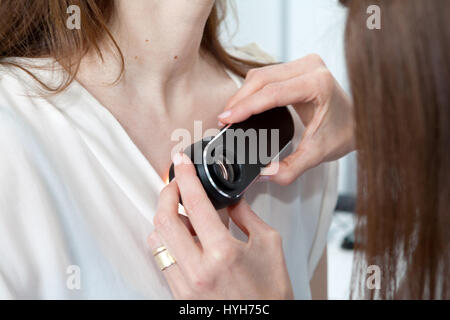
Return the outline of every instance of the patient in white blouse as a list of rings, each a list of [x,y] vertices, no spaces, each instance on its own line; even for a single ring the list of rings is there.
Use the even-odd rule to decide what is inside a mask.
[[[164,188],[174,147],[180,142],[171,136],[176,129],[183,128],[191,132],[194,141],[203,137],[194,137],[194,122],[201,121],[203,129],[218,128],[217,117],[240,86],[248,70],[275,62],[255,46],[224,49],[218,38],[225,7],[223,1],[205,0],[136,0],[132,1],[82,0],[78,8],[67,11],[71,1],[38,1],[18,0],[0,2],[0,147],[2,151],[0,164],[0,298],[9,299],[33,298],[44,299],[172,299],[174,295],[155,261],[146,239],[152,231],[160,191]],[[258,182],[247,192],[246,201],[255,213],[269,226],[280,234],[288,273],[295,298],[326,297],[326,269],[322,268],[327,233],[337,196],[337,163],[329,162],[309,170],[287,187],[271,182]],[[222,220],[235,238],[245,239],[245,234],[221,211]],[[304,126],[294,109],[290,108],[295,120],[297,144]],[[323,285],[311,294],[312,278]],[[77,14],[82,24],[77,29]]]

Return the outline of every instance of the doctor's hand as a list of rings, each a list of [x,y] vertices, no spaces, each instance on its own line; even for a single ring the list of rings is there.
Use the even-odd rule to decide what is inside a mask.
[[[248,242],[237,240],[223,223],[207,196],[203,188],[190,159],[185,154],[176,154],[173,160],[175,167],[175,179],[161,191],[157,212],[154,219],[155,231],[149,236],[148,241],[152,251],[164,246],[176,262],[162,271],[175,298],[180,299],[290,299],[294,297],[284,258],[280,235],[256,215],[244,201],[229,209],[229,215],[239,228],[249,236]],[[198,240],[194,238],[178,214],[178,205],[180,196]]]
[[[327,161],[336,160],[354,150],[354,127],[352,102],[339,85],[325,65],[321,58],[316,55],[310,55],[301,59],[284,64],[279,64],[251,70],[248,74],[242,87],[229,101],[225,112],[218,116],[222,124],[236,123],[242,121],[253,115],[278,106],[293,105],[305,127],[301,141],[296,151],[278,164],[278,170],[269,179],[283,185],[290,184],[307,170]],[[265,172],[273,171],[274,167]]]

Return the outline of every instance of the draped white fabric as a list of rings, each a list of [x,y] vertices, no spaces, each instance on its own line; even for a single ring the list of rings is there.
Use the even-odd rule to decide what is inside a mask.
[[[146,244],[146,238],[153,228],[152,221],[160,191],[165,184],[111,113],[76,81],[64,92],[52,97],[38,97],[31,90],[35,82],[24,72],[3,67],[0,74],[0,298],[82,299],[103,298],[172,299],[169,288],[155,264]],[[285,254],[296,297],[300,299],[310,298],[309,281],[326,243],[326,236],[337,195],[337,163],[328,163],[311,170],[290,186],[281,187],[271,183],[257,183],[250,189],[246,197],[254,210],[268,223],[277,229],[283,237]],[[73,277],[71,266],[79,266],[81,285],[79,290],[67,284]],[[50,81],[57,72],[42,69],[39,74]],[[300,135],[303,127],[296,116],[296,140]],[[235,226],[230,226],[237,237],[242,236]],[[241,79],[230,74],[239,86]]]

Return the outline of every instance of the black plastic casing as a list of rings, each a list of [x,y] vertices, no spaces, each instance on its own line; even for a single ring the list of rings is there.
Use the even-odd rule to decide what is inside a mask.
[[[183,152],[190,157],[194,164],[198,176],[209,198],[216,209],[221,209],[237,203],[242,197],[251,184],[259,177],[261,170],[282,153],[294,138],[294,123],[288,107],[277,107],[260,114],[254,115],[242,122],[223,128],[216,137],[209,137],[195,143]],[[228,159],[233,157],[233,170],[236,174],[236,179],[231,183],[225,180],[219,173],[215,164],[210,162],[208,155],[214,154],[215,150],[223,150]],[[271,130],[278,130],[278,150],[272,150]],[[242,141],[242,132],[250,133],[256,131],[256,140],[246,139]],[[234,140],[233,150],[225,150],[230,138]],[[169,180],[174,179],[174,168],[172,163],[169,173]],[[261,151],[266,155],[263,160],[259,156]],[[264,130],[268,133],[266,136],[258,134]],[[241,144],[235,142],[239,140],[238,136],[241,137]],[[263,151],[259,149],[262,145],[266,146]]]

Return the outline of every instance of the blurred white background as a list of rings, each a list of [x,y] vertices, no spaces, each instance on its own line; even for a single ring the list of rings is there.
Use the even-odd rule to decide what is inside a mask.
[[[316,53],[320,55],[343,88],[349,92],[345,61],[344,46],[344,35],[346,11],[336,0],[235,0],[230,3],[237,13],[233,16],[231,8],[228,17],[227,28],[223,33],[223,40],[236,46],[243,46],[253,42],[280,61],[288,61],[297,59],[311,53]],[[352,258],[352,252],[341,250],[340,245],[342,239],[352,227],[353,219],[351,215],[345,214],[338,214],[334,220],[330,231],[328,249],[328,294],[330,299],[348,299]],[[353,153],[340,161],[340,167],[339,190],[340,194],[356,194],[356,158]]]

